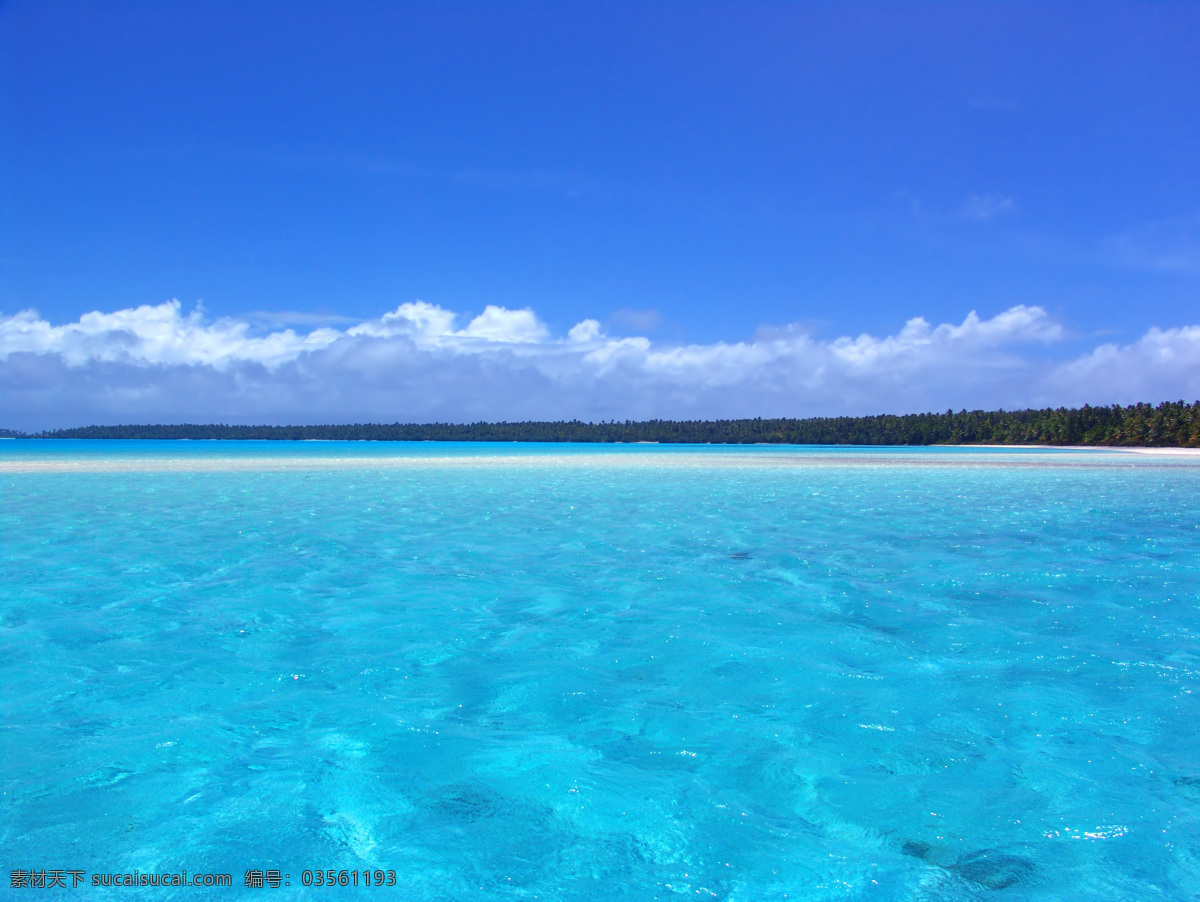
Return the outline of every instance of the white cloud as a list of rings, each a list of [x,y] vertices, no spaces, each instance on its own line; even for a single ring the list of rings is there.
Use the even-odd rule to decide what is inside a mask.
[[[1168,329],[1152,328],[1136,342],[1128,345],[1104,344],[1085,356],[1060,364],[1047,379],[1047,391],[1066,398],[1071,403],[1082,403],[1088,400],[1107,399],[1111,402],[1155,401],[1184,399],[1193,400],[1200,399],[1200,325]]]
[[[377,320],[365,322],[347,330],[348,336],[396,337],[406,336],[423,345],[435,345],[445,338],[452,336],[456,317],[454,313],[422,301],[401,304],[396,310],[385,314]]]
[[[0,320],[0,425],[27,429],[98,422],[304,422],[738,417],[873,413],[984,407],[1123,402],[1200,396],[1200,326],[1152,330],[1129,346],[1104,345],[1076,359],[1048,361],[1042,347],[1063,340],[1063,329],[1041,307],[1015,306],[987,320],[972,312],[958,325],[913,318],[892,335],[820,339],[800,325],[761,332],[754,341],[672,345],[641,337],[611,338],[596,319],[583,320],[559,339],[531,311],[491,306],[462,326],[455,312],[419,300],[348,328],[255,332],[248,322],[232,319],[206,320],[201,309],[186,314],[174,302],[82,316],[77,322],[55,326],[28,310]]]
[[[597,320],[591,319],[586,319],[577,324],[569,330],[568,337],[570,341],[578,343],[594,342],[601,338],[602,329],[600,324]]]
[[[257,337],[249,335],[250,327],[246,322],[222,319],[206,325],[200,308],[183,317],[178,300],[154,306],[145,305],[112,313],[93,312],[82,315],[78,322],[55,327],[26,310],[13,317],[0,319],[0,359],[21,351],[59,355],[70,367],[95,362],[122,362],[167,365],[206,365],[221,369],[236,361],[251,360],[273,366],[302,354],[327,347],[342,335],[336,330],[322,327],[302,336],[289,329]]]
[[[349,336],[395,337],[400,336],[410,337],[419,347],[456,347],[469,340],[506,344],[541,342],[548,338],[548,331],[531,309],[512,310],[490,304],[462,330],[456,330],[457,315],[440,307],[421,301],[401,304],[396,310],[383,315],[380,319],[363,323],[346,331]]]
[[[528,343],[545,341],[548,337],[548,331],[544,325],[538,321],[533,311],[528,308],[514,311],[488,304],[483,313],[473,319],[459,335],[463,337],[482,339],[490,342],[509,343]]]

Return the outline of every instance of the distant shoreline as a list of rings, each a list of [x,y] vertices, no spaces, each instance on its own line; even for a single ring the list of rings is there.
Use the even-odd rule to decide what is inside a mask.
[[[356,424],[287,426],[207,424],[163,424],[94,426],[29,433],[0,429],[0,436],[13,438],[64,439],[347,441],[525,442],[536,443],[794,445],[1031,447],[1106,447],[1131,449],[1200,448],[1200,402],[1175,401],[1158,404],[1025,410],[968,411],[875,416],[673,421],[661,420],[592,422],[570,421]]]
[[[972,443],[915,445],[911,444],[790,443],[778,442],[665,442],[659,441],[617,442],[559,442],[548,440],[523,442],[527,444],[621,445],[640,445],[745,447],[788,447],[887,449],[934,449],[938,448],[1003,450],[1010,451],[1025,449],[1088,452],[1120,452],[1156,456],[1200,456],[1200,447],[1111,445],[1065,445],[1042,443]],[[247,442],[308,444],[361,443],[385,443],[390,440],[364,439],[304,439],[284,440],[262,439],[166,439],[122,438],[100,439],[60,438],[49,439],[39,436],[1,436],[0,440],[100,441],[116,443],[142,441],[218,442],[231,441]],[[523,443],[516,440],[500,441],[477,440],[472,442],[460,440],[391,440],[389,441],[429,444],[512,444]]]
[[[931,447],[982,448],[1009,450],[1020,448],[1050,449],[1068,451],[1116,451],[1152,455],[1200,455],[1200,447],[1172,446],[1095,445],[1016,444],[994,444],[976,443],[938,446]]]

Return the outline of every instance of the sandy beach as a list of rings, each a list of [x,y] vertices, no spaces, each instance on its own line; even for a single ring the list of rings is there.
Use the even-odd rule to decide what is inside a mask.
[[[1033,446],[954,446],[955,453],[945,454],[946,446],[889,448],[843,448],[839,450],[803,451],[782,448],[775,452],[724,450],[720,453],[696,453],[695,446],[680,445],[681,454],[667,449],[648,453],[603,451],[570,453],[353,456],[276,455],[216,456],[195,455],[123,457],[102,455],[62,458],[55,456],[0,459],[0,474],[280,472],[347,470],[417,471],[439,469],[544,469],[691,470],[845,468],[1067,468],[1132,465],[1137,456],[1155,457],[1178,464],[1200,462],[1200,449]]]

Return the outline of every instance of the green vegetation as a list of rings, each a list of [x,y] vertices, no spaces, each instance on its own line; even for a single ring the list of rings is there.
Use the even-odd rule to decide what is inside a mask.
[[[871,445],[1003,444],[1200,447],[1200,401],[1190,404],[1180,401],[1160,404],[1011,411],[962,411],[955,413],[795,419],[753,419],[710,421],[540,422],[455,424],[369,424],[305,426],[156,425],[93,426],[42,432],[30,435],[0,429],[0,435],[31,438],[124,439],[326,440],[593,442],[840,444]]]

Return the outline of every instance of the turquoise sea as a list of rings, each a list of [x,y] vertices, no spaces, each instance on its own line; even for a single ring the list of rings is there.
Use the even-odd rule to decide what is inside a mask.
[[[759,900],[1188,899],[1200,892],[1200,457],[1052,450],[292,443],[1,441],[0,454],[0,684],[2,691],[0,866],[12,870],[79,869],[86,887],[9,891],[15,896],[115,899],[353,898],[421,900]],[[232,888],[93,888],[92,875],[181,873],[231,873]],[[354,874],[360,885],[305,887],[328,868]],[[280,887],[244,888],[246,871],[279,871]],[[393,885],[365,887],[363,875],[390,871]]]

